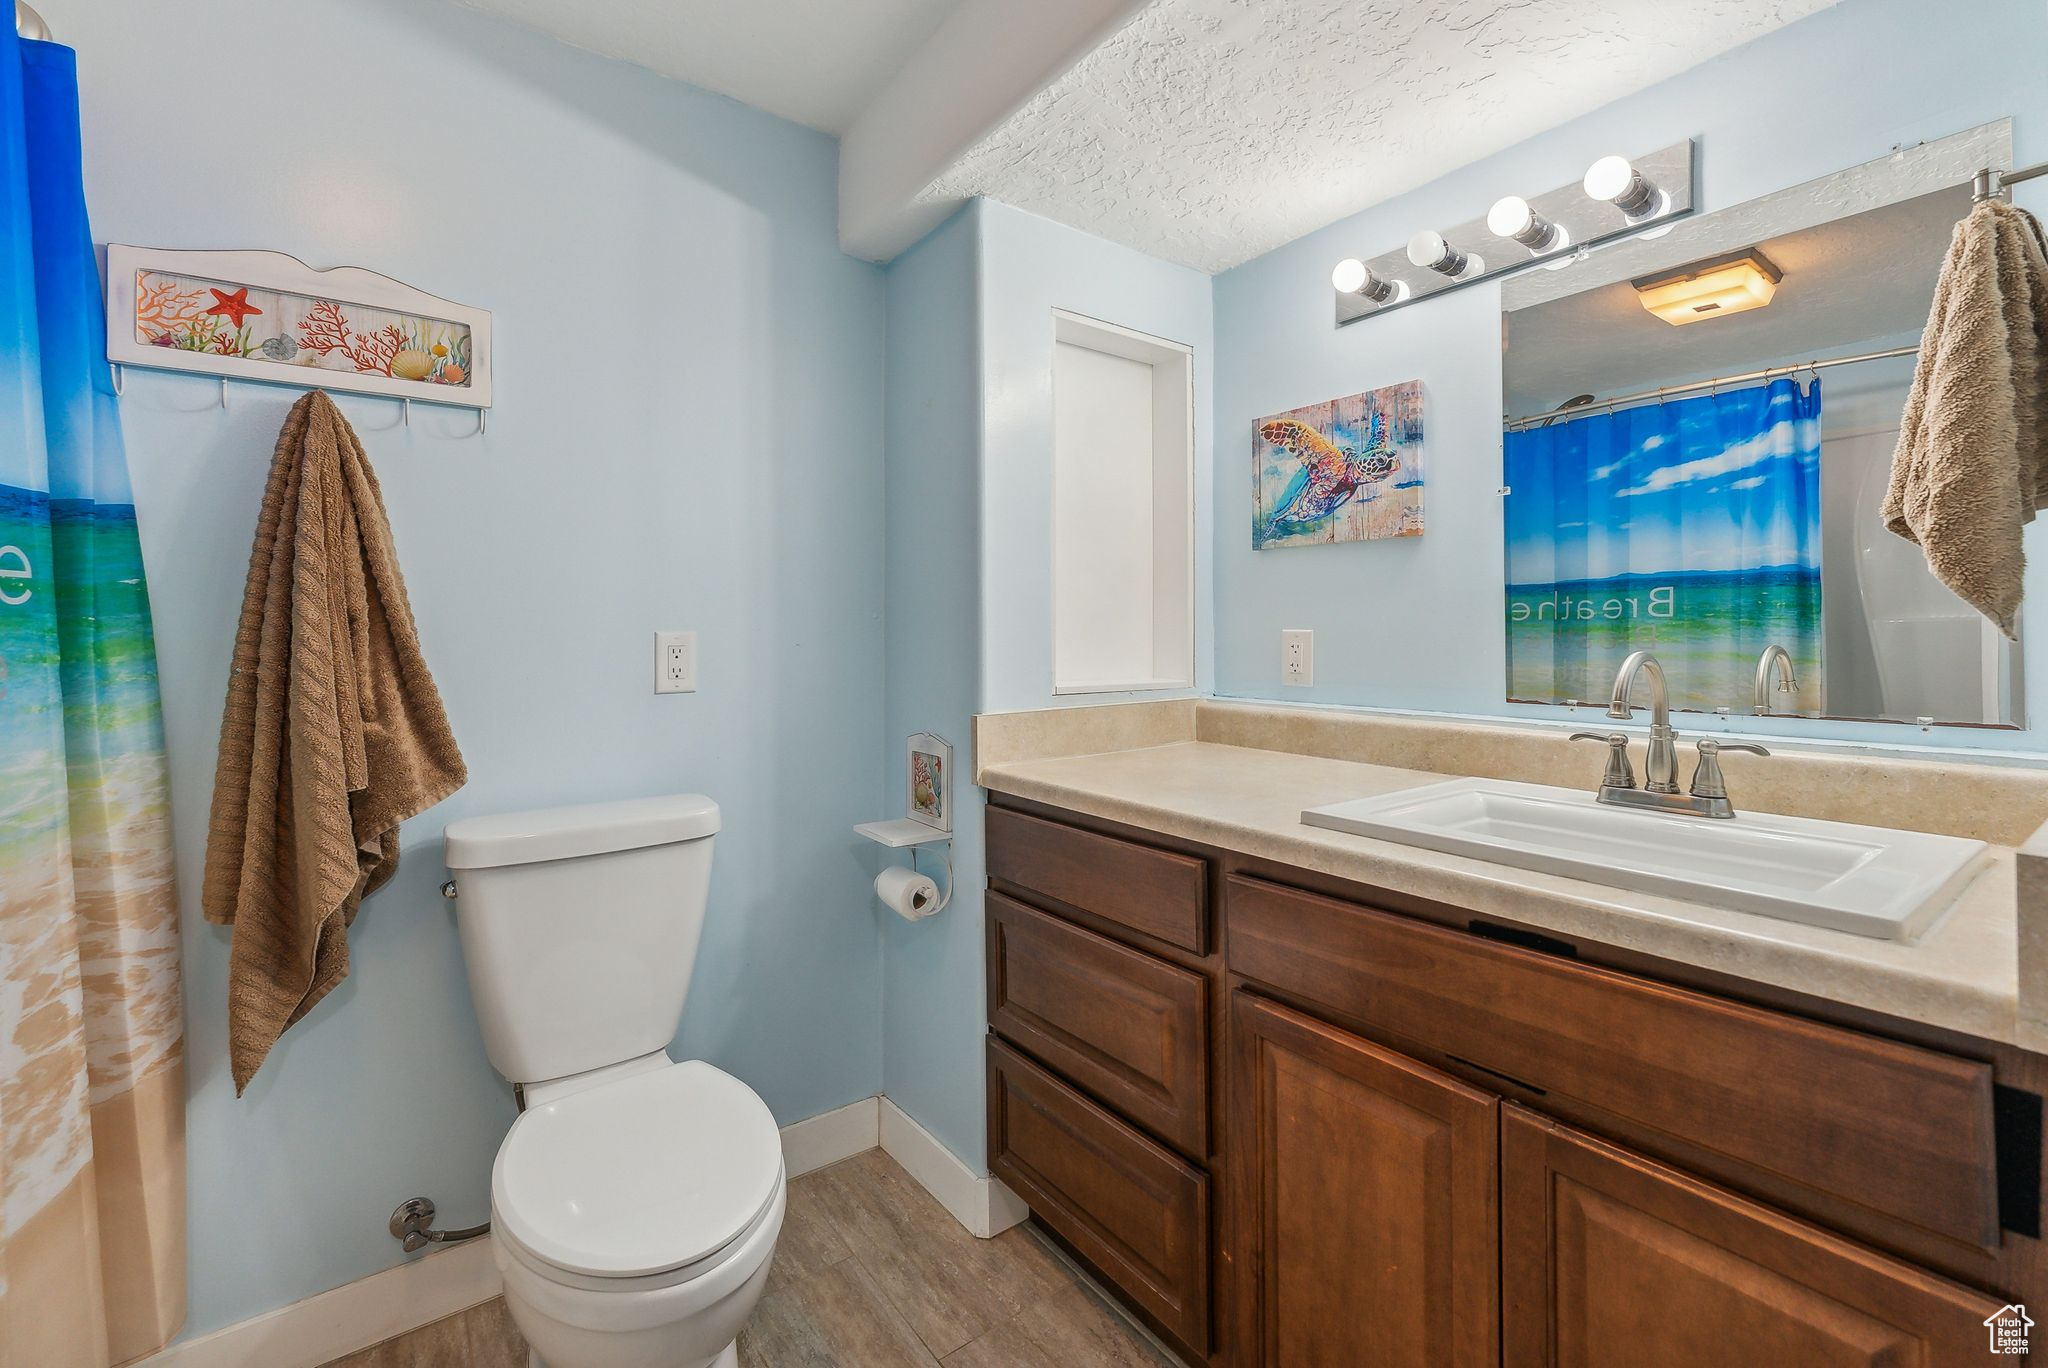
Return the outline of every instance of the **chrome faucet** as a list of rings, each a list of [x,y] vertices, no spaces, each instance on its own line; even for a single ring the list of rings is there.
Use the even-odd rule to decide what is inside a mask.
[[[1697,743],[1698,758],[1689,793],[1680,794],[1677,783],[1676,733],[1670,725],[1667,686],[1663,670],[1650,651],[1637,650],[1625,659],[1614,684],[1608,716],[1626,721],[1635,711],[1630,699],[1637,674],[1647,670],[1650,679],[1652,715],[1643,787],[1636,787],[1626,733],[1573,732],[1571,740],[1598,740],[1609,747],[1608,760],[1597,795],[1599,802],[1673,814],[1732,819],[1736,814],[1728,795],[1718,756],[1725,751],[1742,751],[1764,756],[1770,753],[1760,745],[1703,739]]]
[[[1676,733],[1670,725],[1666,676],[1660,664],[1648,650],[1637,650],[1626,657],[1616,677],[1607,716],[1619,720],[1631,720],[1634,710],[1630,697],[1637,674],[1647,672],[1651,684],[1650,703],[1652,715],[1645,765],[1644,790],[1652,794],[1678,794],[1676,747]]]
[[[1760,716],[1770,715],[1773,711],[1770,702],[1774,666],[1777,677],[1777,690],[1794,694],[1800,687],[1789,652],[1781,645],[1773,643],[1765,648],[1759,659],[1755,677],[1753,714]]]

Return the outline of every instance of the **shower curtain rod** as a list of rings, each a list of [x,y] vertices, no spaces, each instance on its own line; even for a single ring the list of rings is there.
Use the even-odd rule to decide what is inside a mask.
[[[1597,411],[1612,412],[1619,407],[1732,385],[1767,380],[1774,377],[1880,360],[1916,355],[1920,348],[1916,345],[1775,367],[1624,395],[1607,400],[1557,408],[1507,421],[1503,427],[1508,432],[1542,424],[1560,417],[1585,415]]]
[[[15,26],[19,37],[47,42],[53,39],[51,31],[41,15],[23,0],[15,0]]]

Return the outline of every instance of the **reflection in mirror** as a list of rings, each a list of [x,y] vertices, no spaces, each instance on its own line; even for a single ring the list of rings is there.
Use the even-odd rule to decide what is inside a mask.
[[[1929,573],[1919,547],[1888,532],[1879,516],[1919,340],[1952,231],[1972,205],[1967,177],[1938,189],[1825,220],[1835,179],[1781,195],[1782,211],[1743,206],[1682,225],[1666,243],[1628,243],[1630,276],[1563,292],[1555,278],[1523,293],[1542,296],[1517,308],[1515,284],[1504,293],[1509,700],[1555,704],[1605,698],[1617,665],[1632,649],[1652,649],[1668,671],[1673,708],[2018,726],[2020,652]]]

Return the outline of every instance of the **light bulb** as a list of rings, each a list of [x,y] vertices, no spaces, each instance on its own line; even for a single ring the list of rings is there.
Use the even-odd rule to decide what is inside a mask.
[[[1483,261],[1455,248],[1437,231],[1424,229],[1411,236],[1406,251],[1407,257],[1414,264],[1437,272],[1453,279],[1482,272],[1484,268]]]
[[[1517,196],[1506,196],[1496,202],[1487,215],[1488,229],[1497,236],[1514,240],[1535,253],[1545,252],[1560,244],[1561,233],[1557,226],[1536,213],[1524,198]]]
[[[1332,285],[1338,292],[1362,297],[1377,303],[1385,303],[1406,293],[1400,282],[1387,280],[1378,276],[1357,259],[1347,259],[1338,263],[1332,274]]]
[[[1613,203],[1630,220],[1646,217],[1660,202],[1661,194],[1625,157],[1610,155],[1593,162],[1583,180],[1583,191],[1592,199]]]

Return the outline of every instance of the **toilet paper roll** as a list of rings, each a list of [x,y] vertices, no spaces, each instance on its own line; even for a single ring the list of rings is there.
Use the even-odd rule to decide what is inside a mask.
[[[902,866],[892,866],[882,871],[875,881],[876,892],[881,901],[906,920],[916,921],[930,915],[938,908],[939,890],[933,879]]]

